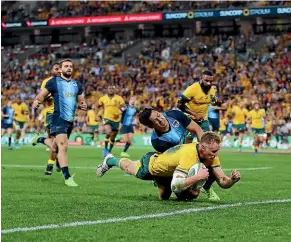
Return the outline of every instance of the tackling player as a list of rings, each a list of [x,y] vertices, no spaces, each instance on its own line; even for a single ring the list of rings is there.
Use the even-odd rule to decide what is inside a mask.
[[[36,97],[33,103],[33,108],[38,108],[39,104],[42,103],[49,94],[53,96],[55,108],[52,116],[51,127],[51,135],[55,137],[53,145],[53,148],[59,152],[57,154],[59,163],[65,179],[65,185],[70,186],[78,186],[69,172],[67,154],[68,143],[68,139],[72,131],[76,108],[77,108],[77,103],[80,103],[80,107],[83,111],[87,110],[87,105],[84,97],[82,88],[79,82],[72,79],[73,67],[73,62],[69,59],[65,59],[60,62],[61,73],[61,77],[54,77],[49,80],[46,85]]]
[[[12,108],[15,110],[14,117],[16,125],[16,139],[15,148],[19,150],[20,146],[19,141],[24,138],[27,127],[27,122],[29,118],[28,113],[29,115],[29,109],[27,105],[23,102],[22,101],[20,97],[17,97],[16,99],[16,103],[14,103],[12,104]]]
[[[220,149],[220,138],[215,132],[206,132],[202,135],[200,143],[194,143],[179,145],[173,147],[162,154],[158,154],[153,152],[149,152],[138,161],[134,162],[126,158],[116,158],[110,154],[106,156],[104,160],[98,167],[96,173],[97,177],[102,177],[108,170],[114,166],[118,167],[127,173],[143,180],[156,180],[158,187],[158,195],[161,200],[166,200],[170,198],[172,192],[179,194],[187,190],[199,181],[207,179],[209,173],[212,173],[220,187],[226,189],[231,187],[240,180],[240,173],[236,170],[232,171],[231,177],[226,176],[221,168],[220,161],[217,155]],[[191,167],[199,162],[203,162],[206,167],[211,167],[211,171],[204,168],[200,169],[197,175],[189,177],[187,176]],[[199,191],[192,190],[189,195],[193,198],[197,197],[199,195]]]
[[[12,150],[11,142],[13,130],[13,124],[14,114],[15,112],[13,108],[12,107],[12,102],[9,100],[8,99],[7,105],[3,107],[1,114],[2,119],[1,122],[2,122],[1,127],[2,128],[1,132],[1,136],[3,136],[6,132],[8,136],[8,150]]]
[[[152,145],[157,152],[163,152],[176,145],[184,143],[186,132],[195,133],[198,137],[199,141],[203,133],[203,132],[197,123],[190,119],[189,117],[179,110],[172,110],[162,113],[159,112],[151,108],[145,107],[139,114],[139,119],[140,123],[148,127],[153,129],[151,140]]]
[[[105,137],[105,148],[103,152],[103,156],[105,157],[108,153],[110,153],[113,147],[115,142],[115,138],[118,132],[121,118],[122,111],[126,110],[126,106],[124,101],[122,97],[116,94],[115,95],[116,90],[115,86],[110,85],[107,90],[107,94],[100,98],[98,102],[98,109],[102,107],[103,107],[104,111],[104,117],[103,117],[106,136]],[[109,149],[108,147],[108,143],[110,143]],[[96,112],[98,111],[97,109]]]

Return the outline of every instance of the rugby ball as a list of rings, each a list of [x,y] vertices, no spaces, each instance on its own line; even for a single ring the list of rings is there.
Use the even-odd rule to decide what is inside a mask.
[[[191,177],[197,175],[198,172],[200,168],[206,168],[204,164],[200,162],[197,163],[191,167],[188,173],[187,177]],[[201,180],[197,183],[192,186],[191,188],[194,190],[199,190],[203,187],[207,180],[205,179],[206,180]]]

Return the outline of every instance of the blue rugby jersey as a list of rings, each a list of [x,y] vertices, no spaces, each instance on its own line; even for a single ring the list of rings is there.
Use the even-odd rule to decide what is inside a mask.
[[[72,80],[68,81],[60,77],[52,77],[47,83],[45,87],[52,95],[54,100],[54,113],[59,115],[60,117],[61,118],[67,121],[72,122],[74,121],[75,113],[75,111],[77,107],[77,99],[78,95],[81,95],[83,91],[81,86],[79,82],[75,80],[71,79]]]
[[[219,119],[219,110],[214,109],[212,105],[209,105],[208,110],[208,118],[217,119]]]
[[[131,107],[131,106],[127,104],[127,108],[126,109],[123,113],[121,121],[122,125],[127,126],[128,126],[132,125],[133,121],[134,118],[137,112],[137,108],[135,107]]]
[[[162,113],[162,115],[166,118],[170,125],[170,130],[166,133],[159,135],[154,130],[151,137],[151,141],[152,145],[156,151],[161,152],[163,152],[172,147],[183,143],[185,135],[187,134],[187,130],[186,129],[189,125],[191,123],[191,119],[182,112],[178,110],[172,110]]]
[[[15,110],[11,107],[5,106],[3,109],[3,113],[6,115],[8,115],[8,117],[3,118],[2,122],[4,123],[2,124],[11,124],[13,123],[13,119]]]

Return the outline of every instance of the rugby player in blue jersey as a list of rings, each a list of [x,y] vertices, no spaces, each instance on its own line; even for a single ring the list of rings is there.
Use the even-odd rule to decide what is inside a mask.
[[[151,142],[154,149],[159,152],[163,152],[172,147],[183,143],[188,132],[196,134],[199,142],[203,132],[199,125],[181,111],[177,109],[175,109],[161,113],[151,108],[145,107],[139,114],[139,119],[140,123],[148,127],[154,129],[151,138]]]
[[[13,131],[13,126],[14,114],[15,112],[13,108],[12,107],[12,102],[10,101],[8,101],[6,106],[2,109],[1,118],[2,116],[2,121],[1,127],[2,125],[1,136],[3,136],[6,132],[8,136],[8,149],[11,150],[13,149],[11,145],[11,139]]]
[[[67,156],[68,140],[73,128],[73,124],[75,116],[75,112],[78,104],[82,110],[87,110],[87,105],[83,94],[83,90],[79,82],[72,79],[73,67],[73,63],[69,58],[64,60],[60,61],[61,75],[60,77],[54,77],[49,80],[46,85],[36,97],[33,103],[33,108],[38,108],[40,104],[44,101],[46,97],[50,94],[53,96],[54,104],[54,112],[52,116],[51,127],[51,135],[55,137],[53,147],[57,152],[58,161],[59,163],[65,179],[65,184],[68,186],[78,186],[69,172]]]
[[[132,143],[133,133],[134,133],[133,122],[135,117],[137,113],[137,109],[135,106],[135,101],[136,101],[135,97],[131,97],[128,104],[126,106],[126,110],[122,112],[121,124],[122,126],[120,132],[122,135],[122,142],[126,143],[125,144],[124,148],[121,154],[121,157],[130,157],[128,153],[127,152],[128,149]]]

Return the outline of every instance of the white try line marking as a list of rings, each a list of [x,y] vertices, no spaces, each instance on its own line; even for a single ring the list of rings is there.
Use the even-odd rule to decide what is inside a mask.
[[[214,206],[195,208],[186,209],[182,210],[178,210],[170,212],[143,215],[141,216],[132,216],[120,218],[115,218],[103,219],[92,221],[80,221],[68,223],[58,224],[52,224],[40,226],[19,228],[6,229],[1,231],[2,234],[5,234],[19,232],[23,232],[43,230],[52,229],[84,226],[100,224],[116,223],[130,221],[147,219],[178,215],[201,212],[206,211],[216,210],[237,207],[242,207],[254,205],[266,204],[289,203],[291,202],[291,199],[284,199],[282,200],[269,200],[253,202],[238,203],[232,204],[227,204]]]
[[[2,167],[15,168],[45,168],[45,166],[37,165],[29,165],[11,164],[2,164]],[[255,167],[251,168],[223,168],[223,170],[228,171],[230,171],[236,169],[241,171],[245,170],[246,171],[266,170],[272,169],[272,167]],[[91,166],[71,166],[68,168],[75,169],[96,169],[98,164],[96,162],[96,166],[95,167]],[[116,170],[120,170],[119,168],[115,168]]]

